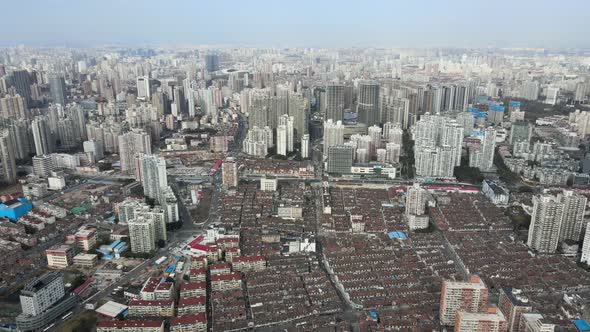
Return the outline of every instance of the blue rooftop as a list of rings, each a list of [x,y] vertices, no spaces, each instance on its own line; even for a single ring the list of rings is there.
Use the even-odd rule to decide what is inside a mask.
[[[584,320],[574,320],[572,322],[579,331],[590,331],[590,324]]]
[[[521,102],[517,101],[510,101],[510,107],[519,108],[521,107]]]
[[[388,233],[388,237],[391,239],[399,239],[403,240],[407,239],[407,237],[405,233],[400,231],[396,231]]]

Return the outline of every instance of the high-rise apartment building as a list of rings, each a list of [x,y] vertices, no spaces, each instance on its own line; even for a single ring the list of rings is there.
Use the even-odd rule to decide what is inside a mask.
[[[15,147],[12,138],[8,129],[0,129],[0,181],[5,183],[12,184],[16,182],[18,178],[17,173],[15,158]]]
[[[276,153],[279,155],[286,156],[287,154],[288,130],[286,126],[284,125],[279,125],[277,129],[277,146]]]
[[[580,262],[590,265],[590,222],[586,224],[586,228],[585,235],[583,241],[582,251],[581,258]]]
[[[40,156],[35,156],[32,158],[33,168],[33,173],[37,176],[42,178],[46,178],[50,176],[55,167],[54,166],[53,158],[49,155],[42,155]]]
[[[414,185],[408,189],[406,201],[406,214],[419,215],[424,215],[427,201],[427,193],[426,189],[422,188],[419,183],[414,183]]]
[[[50,154],[53,150],[53,146],[52,137],[47,117],[38,116],[34,119],[31,124],[31,128],[33,135],[34,142],[36,155],[38,156]]]
[[[154,155],[141,155],[141,166],[136,171],[136,180],[143,184],[144,192],[145,196],[156,200],[156,202],[161,203],[163,192],[168,185],[166,167],[166,160],[162,157]]]
[[[301,139],[301,156],[304,160],[305,159],[310,157],[309,149],[310,151],[310,138],[309,134],[304,134]]]
[[[494,157],[496,144],[496,131],[493,127],[489,127],[484,131],[482,139],[481,148],[476,151],[472,151],[470,154],[469,166],[478,168],[482,171],[488,171],[493,170]]]
[[[145,76],[138,76],[136,80],[137,90],[137,99],[140,100],[145,101],[149,101],[151,97],[149,77]]]
[[[479,277],[473,276],[466,282],[444,280],[442,287],[440,307],[440,318],[441,324],[449,326],[454,325],[457,314],[460,311],[471,313],[481,312],[487,305],[488,297],[488,289]]]
[[[151,142],[150,135],[143,131],[138,130],[134,130],[118,136],[119,154],[122,172],[134,173],[138,165],[134,162],[136,154],[151,154]]]
[[[326,120],[324,123],[323,142],[324,154],[328,155],[327,154],[328,149],[332,146],[342,145],[344,142],[344,127],[341,121],[334,121],[330,119]]]
[[[150,218],[146,218],[142,216],[138,216],[136,215],[134,219],[128,221],[129,234],[130,240],[131,251],[135,253],[148,253],[156,249],[155,244],[156,240],[154,220]]]
[[[401,145],[403,142],[403,131],[400,125],[389,122],[388,122],[384,124],[383,129],[383,136],[386,141],[392,143],[396,143]]]
[[[542,253],[553,253],[557,250],[558,244],[562,241],[569,240],[578,241],[581,233],[587,199],[583,196],[576,194],[572,191],[565,190],[556,196],[546,194],[533,197],[533,210],[527,243],[529,247]]]

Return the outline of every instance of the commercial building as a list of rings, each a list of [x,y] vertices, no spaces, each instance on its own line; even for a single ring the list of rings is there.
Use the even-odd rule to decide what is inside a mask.
[[[352,146],[339,145],[328,147],[327,154],[328,159],[327,162],[327,172],[333,174],[349,174],[351,171],[351,167],[353,163],[353,154],[354,152]]]
[[[334,83],[327,84],[325,89],[326,91],[325,95],[326,97],[325,119],[331,119],[334,121],[342,121],[344,112],[345,104],[345,88],[344,84]]]
[[[73,250],[70,246],[66,245],[55,245],[45,251],[48,263],[48,267],[52,268],[63,269],[73,264]]]
[[[53,102],[61,105],[65,107],[67,103],[67,92],[64,77],[56,73],[50,74],[48,79],[50,88],[51,95]]]
[[[97,265],[98,260],[98,256],[95,254],[80,253],[73,258],[74,265],[85,268],[91,268]]]
[[[372,126],[380,123],[379,94],[379,83],[375,81],[361,81],[358,85],[358,102],[357,107],[358,121],[367,125],[368,126]]]
[[[471,276],[467,282],[451,281],[445,280],[442,285],[440,307],[440,320],[443,325],[451,326],[455,324],[455,320],[458,312],[461,311],[472,313],[480,312],[487,306],[488,296],[488,289],[479,277]]]
[[[22,312],[16,319],[17,328],[22,331],[30,331],[39,330],[75,306],[76,300],[76,296],[66,296],[64,288],[63,275],[58,272],[50,272],[29,282],[20,292],[20,300]]]
[[[82,250],[88,251],[94,248],[96,244],[96,237],[97,237],[95,229],[88,229],[84,228],[79,230],[75,233],[75,238],[76,246]]]
[[[21,217],[25,215],[32,210],[32,203],[21,197],[21,198],[14,199],[4,202],[0,202],[0,217],[4,217],[9,219],[13,221],[18,221]]]

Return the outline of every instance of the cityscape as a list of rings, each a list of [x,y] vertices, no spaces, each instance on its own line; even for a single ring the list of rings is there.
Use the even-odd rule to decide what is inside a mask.
[[[135,2],[58,0],[54,3],[9,2],[16,15],[4,20],[6,36],[0,36],[0,256],[0,331],[115,332],[322,331],[590,332],[590,46],[588,42],[590,3],[566,0],[563,6],[580,6],[567,18],[546,1],[535,2],[519,23],[513,21],[514,13],[499,16],[510,4],[502,0],[494,7],[457,0],[455,14],[431,1],[396,5],[370,0],[371,8],[331,1],[319,4],[307,0],[283,5],[262,1],[210,4],[179,0],[177,19],[195,16],[195,22],[176,23],[171,10],[164,16],[163,4]],[[498,27],[482,21],[460,37],[451,32],[466,27],[452,15],[480,18],[484,9]],[[403,30],[406,23],[437,29],[436,35]],[[35,29],[17,29],[11,22],[25,21]],[[534,18],[555,17],[553,22],[530,21]]]

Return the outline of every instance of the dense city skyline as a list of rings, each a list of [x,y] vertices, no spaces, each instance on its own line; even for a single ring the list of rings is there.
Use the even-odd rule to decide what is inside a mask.
[[[346,1],[120,1],[24,0],[3,5],[0,40],[0,258],[0,332],[239,332],[243,331],[338,332],[590,332],[590,84],[589,3],[581,1]]]
[[[0,37],[0,45],[81,46],[86,47],[99,45],[194,44],[310,47],[390,46],[407,47],[523,47],[564,48],[589,48],[590,44],[585,32],[590,30],[590,22],[586,17],[590,7],[590,3],[582,0],[568,0],[560,2],[558,7],[551,1],[469,1],[465,0],[439,1],[329,1],[316,2],[308,0],[293,2],[271,1],[174,1],[167,3],[153,0],[143,1],[88,1],[58,0],[45,2],[27,0],[5,2],[2,10],[7,13],[0,24],[3,33]]]

